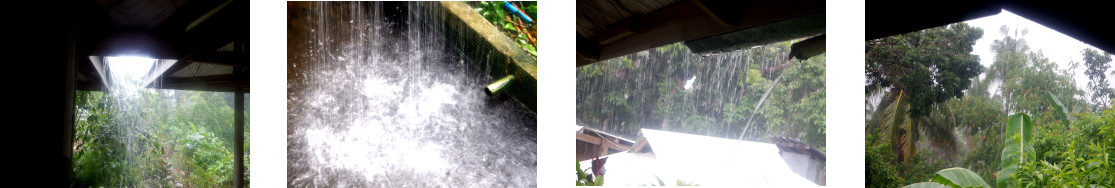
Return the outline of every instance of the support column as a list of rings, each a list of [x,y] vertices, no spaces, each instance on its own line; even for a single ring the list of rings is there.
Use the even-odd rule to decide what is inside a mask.
[[[75,102],[76,90],[75,90],[77,59],[77,29],[76,19],[71,21],[68,33],[68,50],[66,63],[65,98],[65,114],[63,120],[63,151],[64,159],[69,161],[57,161],[63,163],[64,169],[59,169],[60,173],[64,173],[66,180],[72,182],[72,170],[73,152],[74,130]]]
[[[245,105],[243,81],[247,79],[243,77],[244,68],[237,67],[233,69],[233,73],[235,81],[234,112],[234,179],[233,183],[235,188],[240,188],[244,187],[244,126],[245,122],[244,115],[244,103]],[[241,41],[236,41],[234,45],[236,48],[235,50],[240,53],[244,53],[243,42]]]
[[[237,87],[235,94],[235,103],[234,112],[235,116],[234,121],[234,135],[234,153],[235,157],[234,162],[234,187],[238,188],[243,187],[244,173],[244,133],[244,93],[243,88]]]

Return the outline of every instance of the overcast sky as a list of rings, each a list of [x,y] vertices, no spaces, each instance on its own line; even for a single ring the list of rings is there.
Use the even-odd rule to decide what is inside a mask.
[[[982,65],[986,67],[990,67],[994,60],[994,55],[990,48],[994,40],[1001,39],[1005,36],[1000,33],[1000,27],[1005,24],[1012,29],[1017,28],[1024,28],[1028,29],[1028,33],[1023,36],[1031,50],[1035,52],[1040,51],[1052,62],[1057,63],[1060,69],[1065,69],[1069,68],[1069,62],[1074,61],[1080,63],[1080,67],[1074,70],[1077,87],[1090,94],[1090,89],[1087,84],[1088,79],[1084,73],[1083,57],[1081,53],[1083,49],[1088,48],[1099,49],[1037,23],[1029,20],[1005,10],[999,14],[967,21],[965,23],[983,29],[984,33],[983,37],[976,42],[973,53],[980,56]],[[1109,74],[1109,80],[1113,77]],[[1085,98],[1091,99],[1090,95]]]

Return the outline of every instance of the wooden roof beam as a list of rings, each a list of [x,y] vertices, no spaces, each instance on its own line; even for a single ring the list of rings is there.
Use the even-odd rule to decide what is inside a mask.
[[[577,133],[577,140],[587,142],[593,144],[606,148],[610,150],[622,151],[626,151],[630,146],[619,145],[617,140],[606,138],[602,138],[590,135],[583,133]]]
[[[248,20],[246,2],[236,1],[220,9],[203,22],[198,23],[187,32],[181,34],[176,41],[175,49],[181,55],[179,61],[189,61],[198,56],[207,53],[211,53],[233,41],[241,40],[247,43],[248,33]],[[168,74],[173,74],[190,63],[182,63],[171,67],[165,72]],[[206,16],[211,9],[207,9],[205,12]]]

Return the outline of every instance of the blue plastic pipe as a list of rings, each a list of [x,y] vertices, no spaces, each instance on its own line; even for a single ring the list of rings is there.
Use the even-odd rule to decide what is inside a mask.
[[[508,9],[512,12],[519,16],[521,18],[525,20],[529,23],[533,22],[533,20],[527,15],[526,15],[512,4],[508,1],[504,1],[504,7]]]

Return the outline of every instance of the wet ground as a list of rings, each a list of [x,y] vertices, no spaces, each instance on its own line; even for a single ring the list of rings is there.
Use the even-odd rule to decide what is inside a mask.
[[[449,48],[437,28],[420,23],[416,17],[430,16],[415,9],[412,3],[349,2],[341,3],[319,3],[296,2],[288,4],[288,186],[298,187],[536,187],[536,119],[534,113],[506,95],[490,97],[483,94],[483,87],[493,79],[484,74],[481,67],[460,57],[458,49]]]

